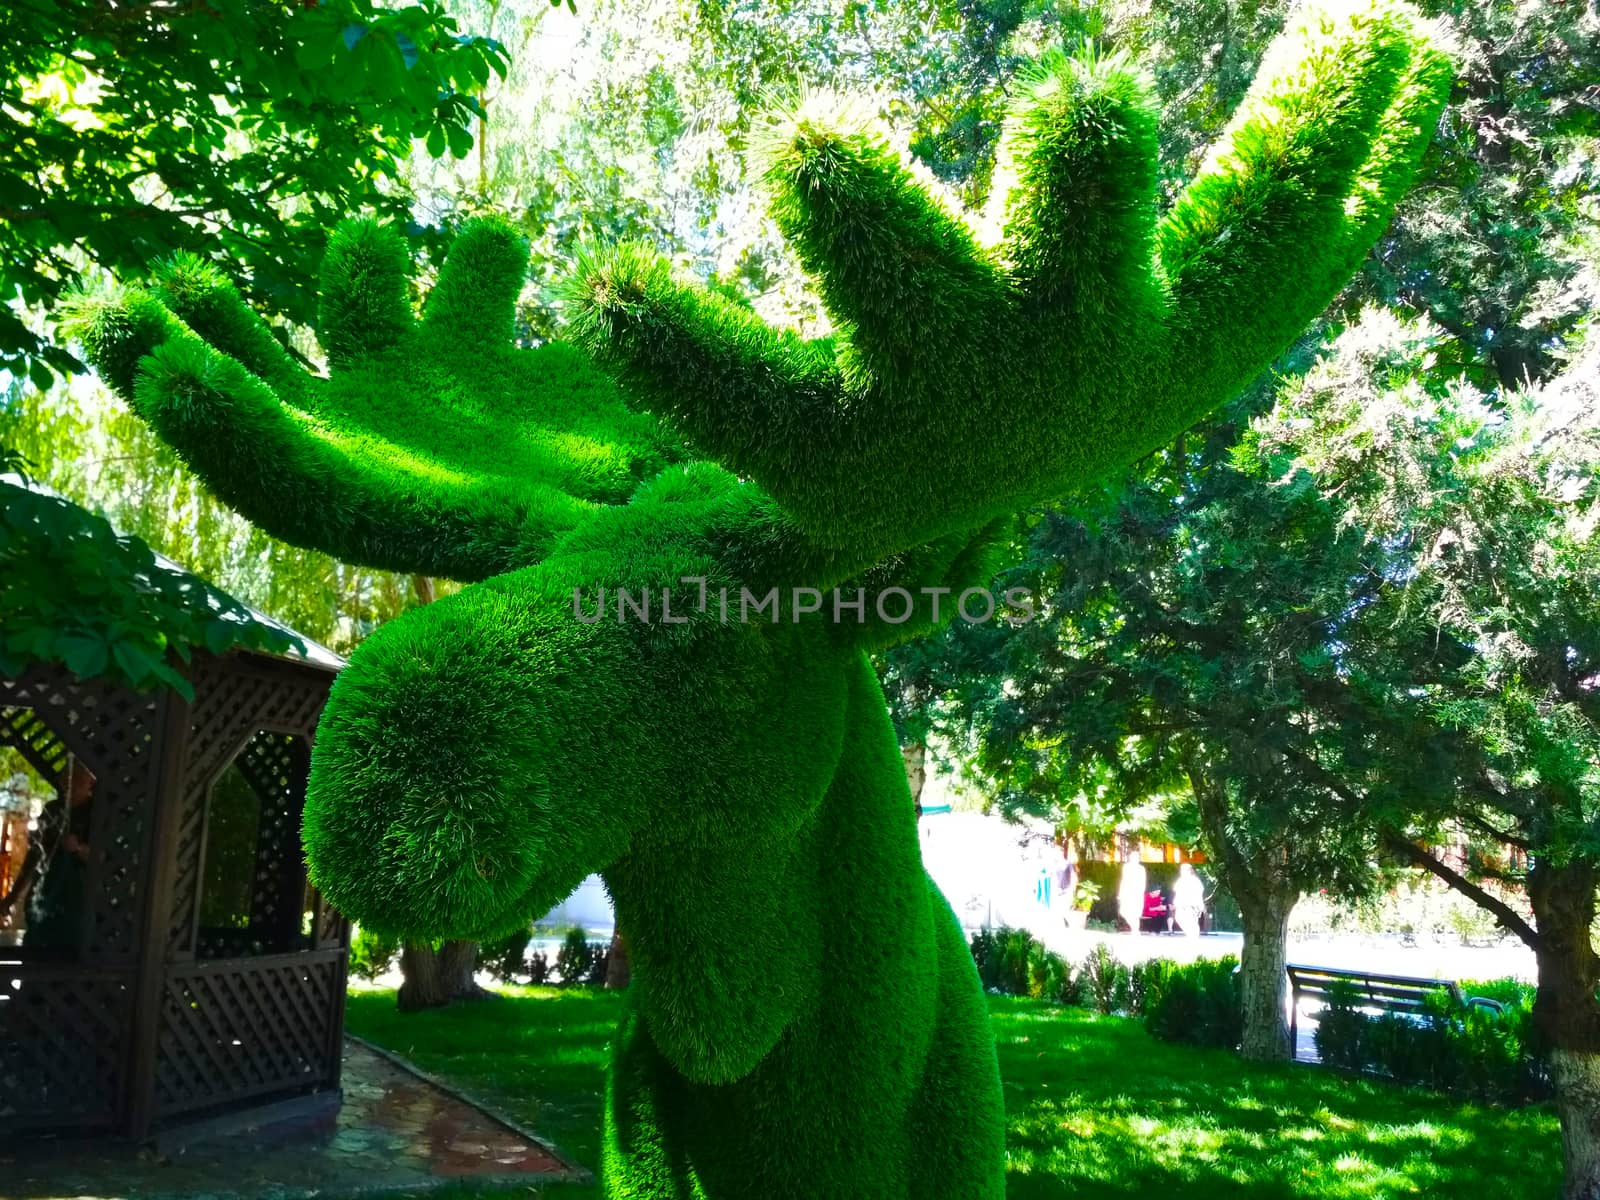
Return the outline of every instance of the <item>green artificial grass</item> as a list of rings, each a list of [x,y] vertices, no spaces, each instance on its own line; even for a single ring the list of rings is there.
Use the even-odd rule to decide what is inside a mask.
[[[1119,57],[1054,58],[1025,90],[1009,123],[996,198],[1000,242],[982,246],[871,129],[808,105],[775,120],[762,141],[773,213],[833,318],[834,336],[807,343],[672,275],[654,252],[628,246],[581,263],[570,306],[574,344],[511,345],[527,250],[512,230],[489,220],[464,225],[418,318],[411,310],[400,239],[368,222],[341,226],[324,261],[319,329],[329,375],[303,371],[214,267],[188,259],[166,266],[151,289],[80,306],[76,327],[95,366],[224,499],[279,536],[359,563],[481,582],[390,623],[362,644],[335,684],[317,734],[303,827],[312,880],[333,905],[371,929],[416,938],[489,936],[544,912],[591,870],[604,874],[635,970],[612,1061],[601,1157],[612,1197],[716,1200],[997,1200],[1004,1188],[1002,1094],[976,972],[949,907],[923,871],[903,762],[867,651],[935,625],[934,609],[897,625],[881,605],[893,587],[921,596],[981,582],[997,525],[1157,448],[1252,380],[1333,298],[1390,219],[1443,105],[1451,69],[1428,27],[1400,0],[1320,0],[1297,13],[1197,177],[1163,218],[1156,213],[1155,116],[1145,81]],[[694,579],[712,596],[773,596],[771,618],[725,620],[716,600],[694,611]],[[820,590],[882,589],[850,616]],[[577,598],[612,593],[611,618],[585,620]],[[655,598],[621,621],[619,590]],[[707,460],[686,463],[666,424]]]
[[[369,566],[467,580],[483,579],[539,560],[559,537],[601,506],[618,504],[680,453],[654,417],[628,411],[612,382],[581,353],[561,343],[520,350],[511,343],[516,301],[527,267],[527,245],[501,222],[478,220],[463,226],[420,319],[413,318],[407,293],[408,253],[399,234],[368,221],[347,221],[332,235],[322,268],[319,336],[332,370],[327,377],[311,374],[289,355],[216,266],[185,255],[159,268],[152,287],[79,300],[67,323],[100,373],[221,497],[275,536]]]
[[[989,997],[1007,1109],[1007,1195],[1013,1200],[1128,1200],[1182,1196],[1190,1200],[1394,1200],[1403,1198],[1554,1197],[1560,1186],[1560,1134],[1550,1108],[1490,1109],[1415,1089],[1349,1079],[1314,1067],[1248,1065],[1230,1052],[1202,1050],[1156,1041],[1137,1022],[1020,999]],[[411,1015],[399,1014],[389,991],[351,995],[348,1028],[493,1102],[588,1167],[599,1165],[606,1064],[623,998],[614,992],[517,988],[508,1000]],[[553,1200],[599,1197],[599,1187],[553,1186],[545,1193]],[[957,1120],[925,1135],[929,1139],[959,1136],[961,1124]],[[451,1196],[528,1194],[462,1189]]]

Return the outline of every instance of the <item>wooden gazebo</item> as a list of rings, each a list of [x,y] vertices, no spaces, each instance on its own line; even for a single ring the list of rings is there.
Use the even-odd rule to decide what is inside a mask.
[[[0,1138],[48,1129],[144,1140],[271,1104],[284,1112],[337,1104],[349,925],[308,887],[299,834],[313,732],[341,659],[311,642],[304,653],[283,657],[237,649],[219,657],[199,654],[186,670],[194,689],[192,702],[172,690],[137,692],[103,680],[79,680],[58,666],[33,666],[17,678],[0,677],[0,744],[19,752],[53,796],[31,831],[41,850],[59,854],[70,844],[83,865],[72,867],[83,898],[45,945],[33,944],[16,895],[0,938]],[[70,781],[87,771],[93,788],[74,824],[80,838],[63,842]],[[36,853],[28,886],[44,887]],[[25,855],[11,855],[12,875]]]

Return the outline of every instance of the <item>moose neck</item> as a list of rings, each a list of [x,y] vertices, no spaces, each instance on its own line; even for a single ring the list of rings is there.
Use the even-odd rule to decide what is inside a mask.
[[[867,956],[888,966],[910,946],[926,945],[918,925],[930,919],[912,808],[901,759],[876,677],[864,654],[848,660],[847,715],[841,759],[825,795],[799,830],[773,841],[633,851],[605,872],[621,927],[628,936],[634,998],[658,1047],[684,1075],[700,1083],[728,1082],[746,1075],[766,1057],[792,1023],[829,1004],[823,988],[824,970],[845,959]]]

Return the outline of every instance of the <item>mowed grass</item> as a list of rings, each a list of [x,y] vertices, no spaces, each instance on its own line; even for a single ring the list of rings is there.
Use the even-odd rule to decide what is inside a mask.
[[[1008,1111],[1008,1195],[1016,1200],[1182,1196],[1190,1200],[1361,1200],[1396,1197],[1551,1199],[1559,1194],[1560,1144],[1556,1118],[1547,1107],[1510,1110],[1483,1108],[1418,1090],[1348,1079],[1310,1067],[1247,1065],[1228,1053],[1175,1046],[1153,1040],[1137,1022],[995,996],[990,999]],[[397,1052],[499,1107],[590,1168],[597,1164],[607,1045],[618,1015],[620,995],[581,990],[512,989],[505,1000],[401,1016],[390,992],[352,993],[348,1017],[349,1030]],[[599,1197],[599,1188],[550,1187],[551,1200]],[[529,1195],[528,1189],[487,1193],[467,1189],[447,1195]]]

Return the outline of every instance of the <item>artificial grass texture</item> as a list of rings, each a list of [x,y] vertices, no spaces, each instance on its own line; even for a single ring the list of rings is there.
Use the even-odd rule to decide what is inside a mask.
[[[416,320],[399,239],[359,221],[336,232],[324,263],[319,333],[332,370],[325,380],[302,371],[213,268],[185,259],[162,270],[153,288],[82,305],[75,327],[99,370],[224,499],[280,537],[374,566],[483,581],[390,623],[365,642],[336,682],[318,732],[303,826],[312,879],[333,904],[371,929],[415,938],[489,936],[547,909],[591,870],[605,875],[635,968],[612,1071],[601,1159],[613,1197],[997,1199],[1004,1190],[1000,1083],[975,969],[948,906],[923,872],[903,763],[867,651],[935,624],[931,610],[902,625],[819,606],[801,620],[798,589],[957,588],[984,580],[995,530],[1019,507],[1052,499],[1157,447],[1248,383],[1333,297],[1389,219],[1443,103],[1450,67],[1410,8],[1393,0],[1330,0],[1297,15],[1197,179],[1159,222],[1155,210],[1155,119],[1143,80],[1119,58],[1058,58],[1040,70],[1009,124],[996,211],[1001,243],[982,248],[871,131],[811,104],[775,120],[764,141],[774,214],[835,320],[834,337],[806,343],[671,275],[651,252],[627,247],[582,263],[572,294],[574,346],[510,346],[526,249],[504,225],[468,223]],[[779,591],[782,619],[747,622],[686,603],[693,579],[713,594]],[[657,596],[655,618],[584,621],[574,600],[603,591]],[[709,460],[686,464],[659,417]],[[676,622],[659,608],[666,589],[679,591]],[[583,351],[619,376],[622,394]]]
[[[1130,1200],[1179,1195],[1200,1200],[1389,1200],[1475,1196],[1555,1196],[1560,1186],[1560,1129],[1549,1106],[1496,1110],[1382,1082],[1354,1081],[1319,1068],[1248,1064],[1229,1052],[1199,1050],[1154,1040],[1138,1022],[1013,998],[988,997],[1006,1102],[1007,1194],[1013,1200]],[[609,1043],[624,1002],[620,994],[587,990],[513,989],[509,999],[421,1014],[399,1014],[389,992],[352,993],[347,1016],[350,1029],[473,1091],[556,1143],[567,1155],[592,1168],[600,1162],[601,1116]],[[551,1186],[550,1200],[600,1196],[600,1187]],[[960,1124],[928,1132],[929,1139],[960,1135]]]
[[[539,560],[558,537],[603,505],[618,504],[680,453],[653,417],[627,411],[612,381],[572,347],[558,343],[519,351],[511,342],[516,300],[527,265],[527,246],[505,224],[469,221],[454,244],[420,320],[413,319],[407,294],[408,254],[402,238],[373,222],[352,220],[335,231],[323,263],[320,336],[332,370],[324,379],[296,363],[215,266],[188,255],[162,266],[152,286],[79,301],[66,324],[99,372],[220,497],[278,538],[370,566],[474,581]]]

